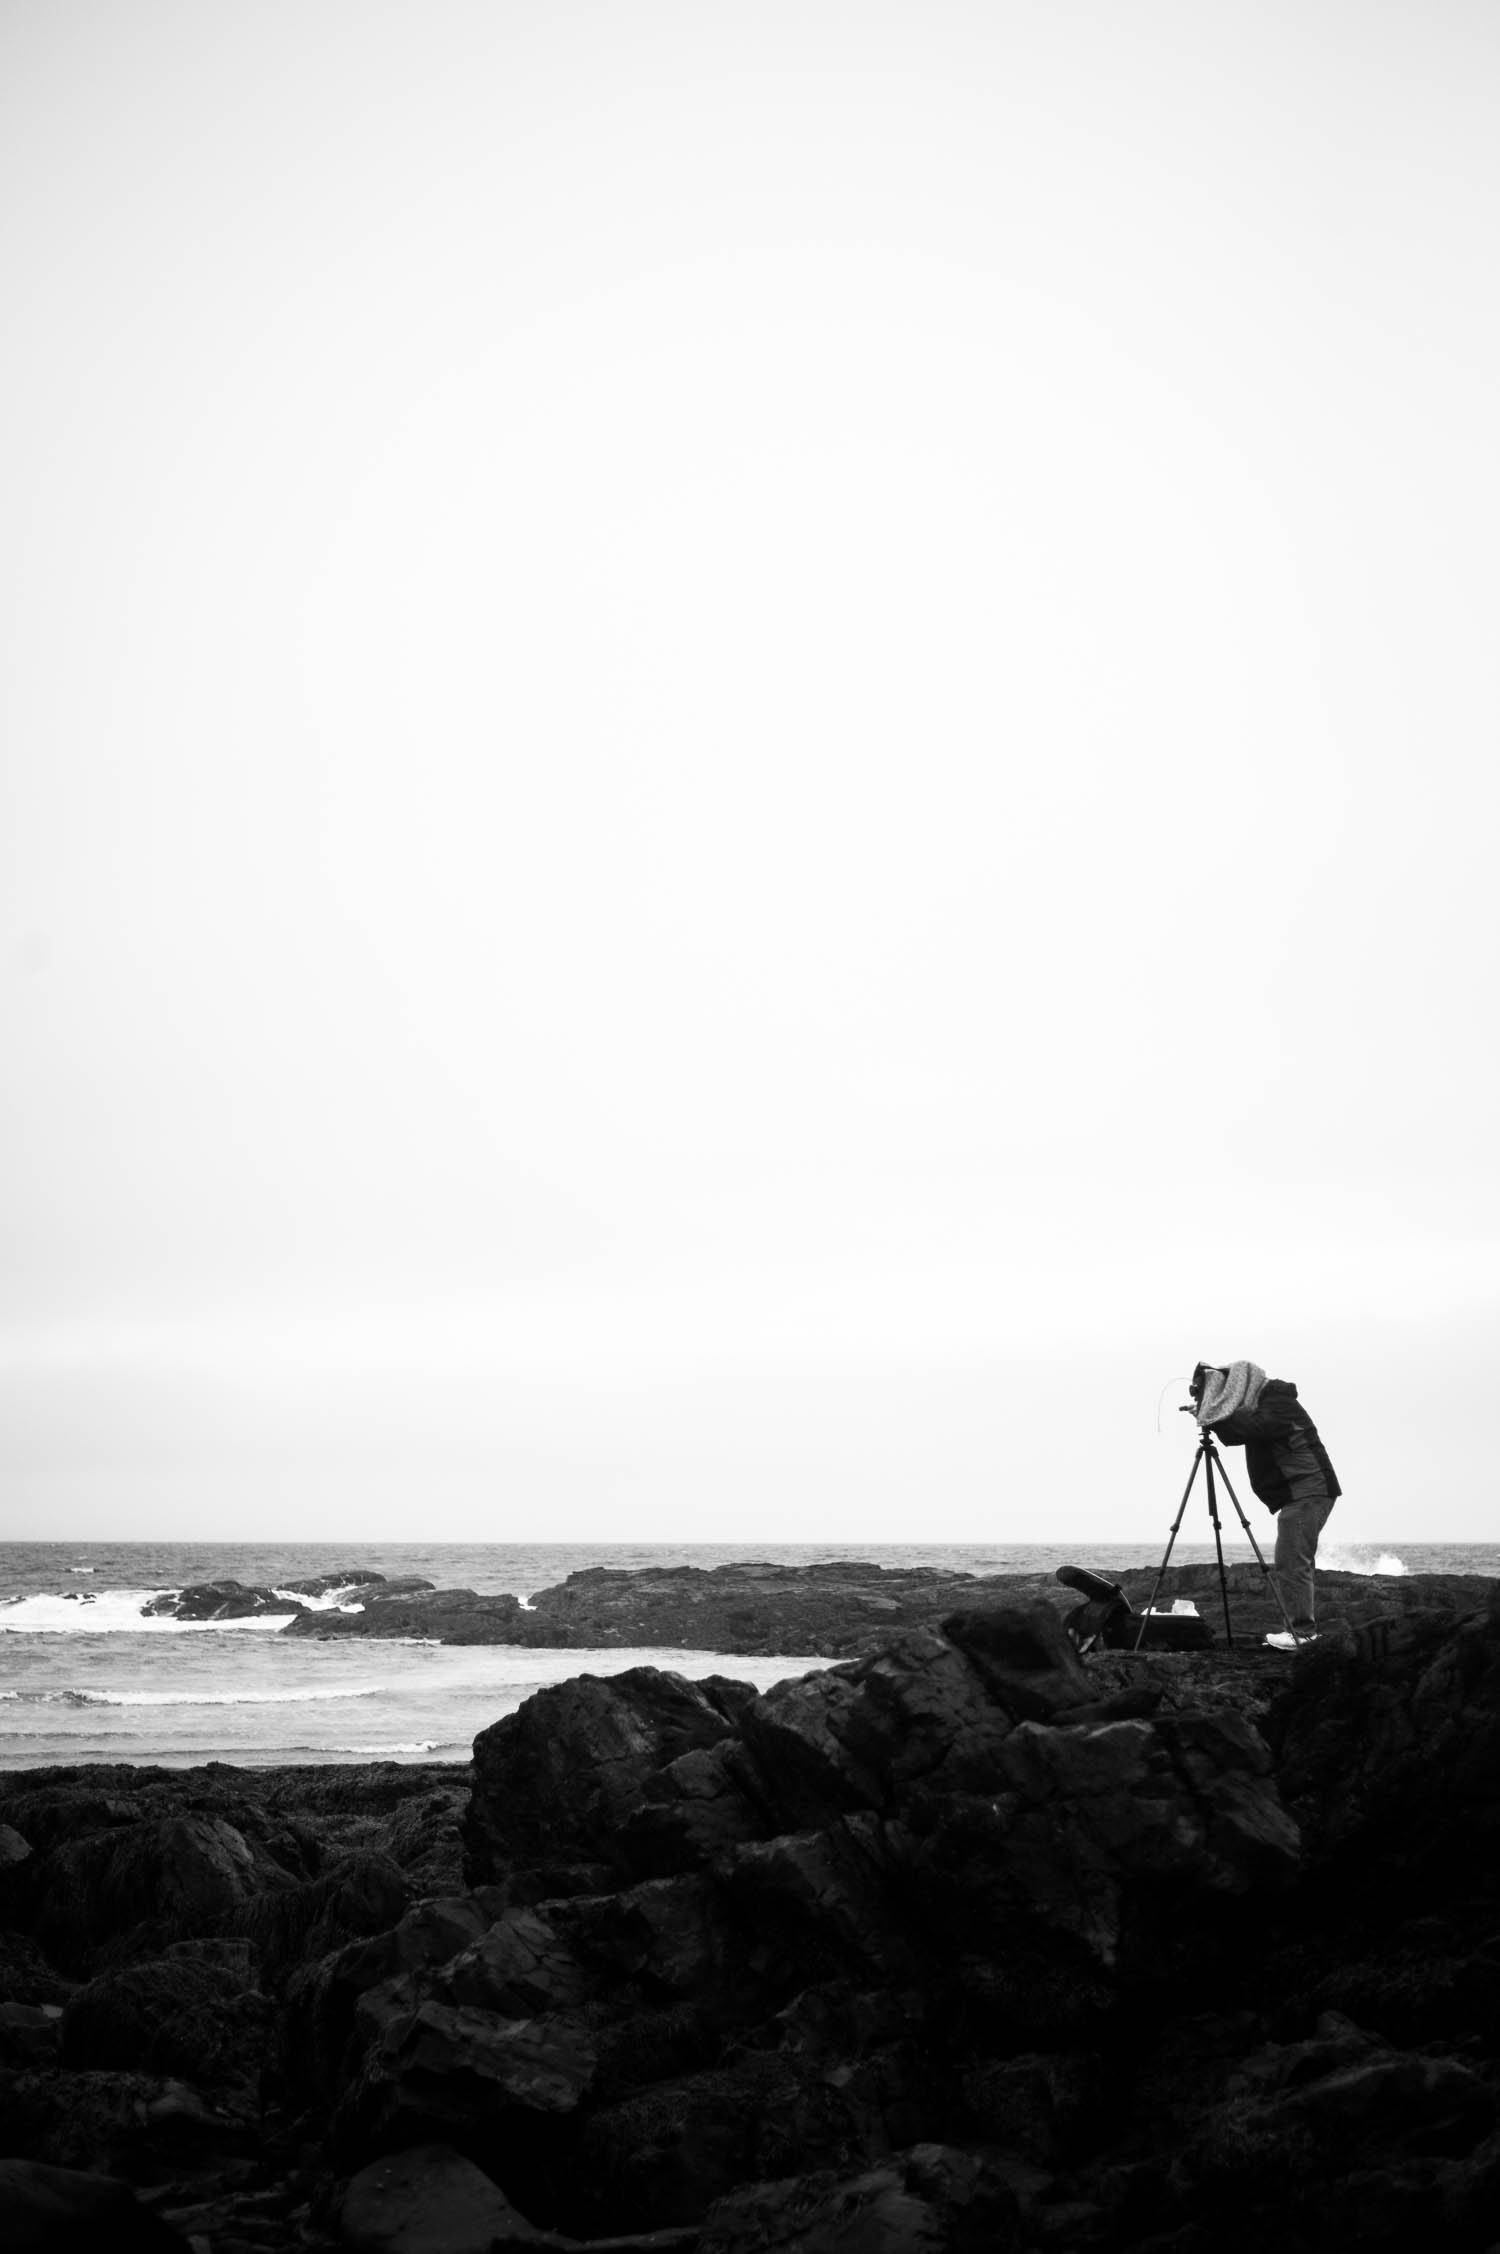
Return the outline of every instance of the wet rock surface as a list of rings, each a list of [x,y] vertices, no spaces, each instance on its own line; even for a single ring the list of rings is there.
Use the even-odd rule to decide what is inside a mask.
[[[854,1658],[767,1692],[645,1668],[553,1686],[479,1736],[472,1768],[53,1770],[0,1778],[0,1825],[19,1846],[0,1867],[0,2224],[17,2247],[381,2248],[424,2254],[523,2246],[704,2249],[706,2254],[1216,2249],[1438,2246],[1485,2254],[1500,2232],[1500,1588],[1443,1593],[1334,1630],[1294,1660],[1245,1641],[1193,1652],[1077,1654],[1055,1600],[989,1607],[970,1585],[942,1617],[898,1625]]]
[[[222,1621],[273,1614],[307,1615],[336,1595],[352,1604],[432,1589],[432,1584],[413,1576],[394,1581],[366,1568],[354,1567],[329,1574],[289,1581],[274,1588],[260,1585],[245,1585],[229,1577],[166,1592],[148,1601],[141,1609],[143,1617],[173,1617],[192,1622]]]

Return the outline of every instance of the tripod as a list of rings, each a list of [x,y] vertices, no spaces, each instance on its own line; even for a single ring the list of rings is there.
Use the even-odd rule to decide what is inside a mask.
[[[1277,1582],[1260,1549],[1249,1522],[1229,1480],[1211,1431],[1200,1427],[1199,1443],[1153,1591],[1138,1628],[1134,1649],[1139,1651],[1147,1617],[1155,1606],[1200,1465],[1204,1468],[1208,1509],[1213,1528],[1219,1581],[1227,1644],[1234,1645],[1215,1483],[1216,1471],[1223,1484],[1274,1598],[1287,1632],[1294,1634]]]

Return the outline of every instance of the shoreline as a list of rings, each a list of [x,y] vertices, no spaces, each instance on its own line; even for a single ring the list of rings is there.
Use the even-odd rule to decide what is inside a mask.
[[[1077,1606],[1076,1590],[1060,1582],[1058,1568],[981,1575],[938,1567],[842,1560],[798,1565],[730,1561],[714,1566],[585,1567],[521,1600],[509,1591],[484,1595],[470,1588],[441,1588],[413,1576],[392,1583],[365,1567],[307,1585],[310,1600],[275,1633],[294,1639],[415,1641],[537,1650],[679,1649],[738,1658],[838,1659],[858,1655],[915,1626],[936,1624],[947,1612],[976,1605],[1042,1602],[1063,1614]],[[1474,1573],[1365,1574],[1332,1567],[1317,1574],[1320,1622],[1330,1630],[1358,1626],[1384,1613],[1402,1614],[1433,1605],[1454,1609],[1485,1602],[1497,1576]],[[1104,1571],[1138,1609],[1154,1596],[1222,1610],[1219,1565],[1196,1561]],[[244,1618],[284,1609],[286,1591],[222,1581],[189,1587],[157,1602],[153,1611],[195,1623]],[[1283,1624],[1272,1581],[1259,1563],[1225,1559],[1222,1592],[1230,1611],[1229,1630],[1256,1639]]]

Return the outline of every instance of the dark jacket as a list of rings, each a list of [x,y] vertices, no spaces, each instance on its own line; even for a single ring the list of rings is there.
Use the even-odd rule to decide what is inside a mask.
[[[1330,1460],[1310,1417],[1298,1402],[1296,1385],[1289,1381],[1267,1379],[1254,1409],[1242,1409],[1210,1427],[1215,1437],[1228,1446],[1245,1445],[1247,1474],[1254,1492],[1274,1514],[1289,1502],[1335,1500],[1342,1491]]]

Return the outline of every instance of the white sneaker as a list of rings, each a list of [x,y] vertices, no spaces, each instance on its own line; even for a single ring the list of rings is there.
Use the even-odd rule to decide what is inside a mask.
[[[1317,1630],[1311,1629],[1300,1631],[1277,1631],[1267,1633],[1264,1639],[1266,1645],[1281,1651],[1294,1651],[1309,1643],[1317,1640]]]

